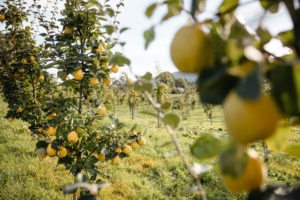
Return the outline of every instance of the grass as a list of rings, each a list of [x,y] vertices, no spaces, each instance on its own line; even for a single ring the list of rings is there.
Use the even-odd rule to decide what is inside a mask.
[[[147,129],[146,145],[135,150],[129,157],[122,160],[120,166],[113,166],[108,162],[99,164],[100,178],[110,184],[109,188],[103,189],[99,194],[101,199],[109,200],[146,199],[164,200],[171,199],[197,199],[197,195],[189,190],[194,184],[177,154],[168,134],[163,128],[157,128],[157,122],[155,118],[141,114],[140,110],[152,108],[144,105],[137,109],[135,120],[131,120],[127,106],[117,106],[117,117],[130,127],[136,123],[141,130]],[[0,195],[0,199],[72,199],[72,195],[64,196],[62,192],[62,187],[73,182],[73,176],[61,166],[57,166],[55,158],[46,158],[40,161],[34,152],[35,144],[26,128],[27,124],[18,120],[11,122],[3,118],[7,110],[7,105],[0,100]],[[180,143],[190,162],[199,162],[190,155],[189,147],[200,134],[209,133],[223,139],[227,138],[221,107],[214,107],[213,123],[206,117],[201,107],[197,108],[189,113],[190,117],[184,116],[177,133]],[[300,161],[294,158],[279,152],[270,154],[270,160],[267,164],[269,172],[269,182],[281,183],[291,185],[298,184],[300,176]],[[217,159],[203,162],[211,166],[211,170],[207,173],[200,176],[201,181],[205,189],[208,199],[246,199],[246,194],[235,195],[227,191],[218,172],[216,165]],[[300,135],[300,128],[293,127],[293,134],[290,142],[299,141]],[[262,144],[254,143],[251,147],[258,151],[262,159]]]
[[[3,118],[7,111],[7,106],[1,99],[0,104],[1,113],[0,114],[1,119],[0,124],[1,129],[0,136],[0,199],[70,199],[63,195],[62,190],[63,186],[72,182],[72,176],[61,166],[56,166],[56,159],[51,159],[39,160],[35,154],[35,142],[33,141],[27,128],[27,124],[19,120],[15,120],[13,123]]]

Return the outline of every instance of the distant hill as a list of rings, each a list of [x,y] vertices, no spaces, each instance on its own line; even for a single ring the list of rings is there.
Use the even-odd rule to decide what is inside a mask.
[[[180,78],[184,78],[188,81],[186,82],[193,83],[196,81],[196,80],[198,76],[197,74],[192,74],[184,73],[177,71],[179,72],[173,72],[172,74],[174,78],[175,79]]]

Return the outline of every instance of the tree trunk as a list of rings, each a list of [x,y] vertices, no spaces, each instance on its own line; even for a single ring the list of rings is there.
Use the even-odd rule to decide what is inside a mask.
[[[134,107],[133,105],[131,109],[132,119],[134,119]]]
[[[267,144],[266,146],[264,141],[262,142],[264,153],[264,161],[267,162],[269,160],[268,155],[268,149]]]
[[[115,102],[115,98],[113,98],[113,118],[116,119],[116,107],[115,109],[116,105]]]
[[[78,113],[81,114],[82,112],[82,106],[83,92],[83,79],[80,84],[80,91],[79,104]]]

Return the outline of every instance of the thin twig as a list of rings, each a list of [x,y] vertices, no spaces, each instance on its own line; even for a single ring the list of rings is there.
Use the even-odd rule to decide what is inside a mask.
[[[173,129],[167,124],[164,124],[167,131],[170,135],[172,139],[172,141],[175,146],[177,151],[183,162],[185,166],[188,170],[190,174],[194,180],[196,184],[198,193],[202,200],[207,200],[206,196],[203,190],[202,184],[201,184],[197,175],[192,169],[188,162],[187,158],[181,148],[175,133]],[[160,107],[160,104],[156,103],[149,93],[146,91],[145,90],[144,94],[148,100],[157,111],[160,119],[162,120],[164,116],[164,115]]]

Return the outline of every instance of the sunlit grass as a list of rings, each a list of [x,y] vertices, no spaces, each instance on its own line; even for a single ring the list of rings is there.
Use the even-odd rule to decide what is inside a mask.
[[[129,108],[124,105],[118,105],[116,114],[120,121],[126,123],[129,129],[136,123],[141,131],[147,129],[146,140],[146,145],[133,151],[128,158],[122,158],[120,166],[112,166],[111,162],[99,163],[98,169],[101,173],[98,177],[104,182],[110,183],[110,187],[102,190],[99,194],[101,198],[106,200],[149,199],[197,199],[197,195],[189,190],[194,184],[177,154],[170,137],[164,128],[158,128],[156,118],[140,114],[141,109],[152,110],[150,106],[140,106],[136,111],[135,120],[130,119]],[[35,153],[35,144],[26,128],[27,124],[19,120],[11,122],[3,118],[7,110],[7,105],[0,100],[0,195],[0,199],[72,199],[72,195],[63,196],[62,187],[73,182],[73,176],[62,166],[57,164],[57,159],[48,157],[43,160],[38,159]],[[190,155],[190,146],[200,134],[210,133],[225,140],[228,136],[224,125],[221,107],[214,108],[212,124],[203,111],[202,107],[198,106],[197,108],[182,116],[182,112],[176,111],[183,118],[177,132],[180,143],[191,164],[198,161]],[[279,183],[295,185],[300,178],[300,161],[281,152],[270,153],[270,159],[267,165],[269,169],[270,181]],[[218,171],[216,166],[217,158],[203,163],[212,166],[209,172],[199,176],[209,199],[245,199],[245,194],[235,195],[227,192]],[[251,147],[258,151],[263,161],[262,143],[254,143]],[[299,141],[299,128],[294,128],[291,142]],[[109,122],[107,117],[104,122]]]

